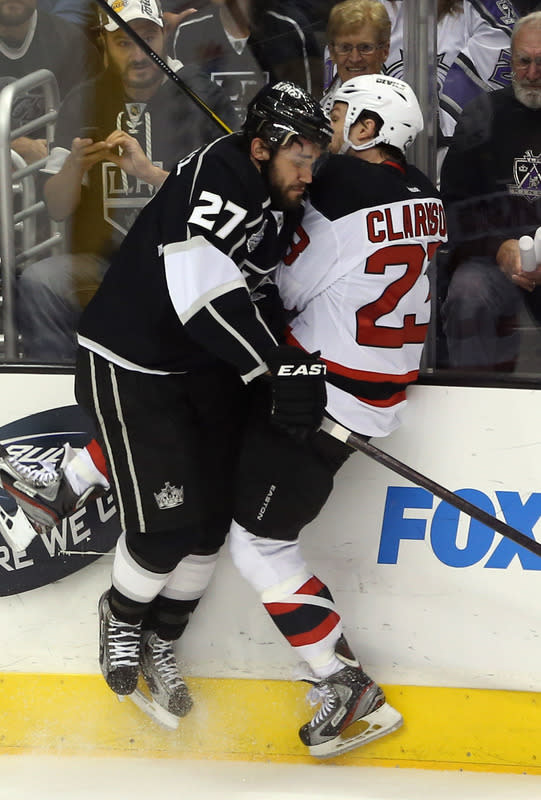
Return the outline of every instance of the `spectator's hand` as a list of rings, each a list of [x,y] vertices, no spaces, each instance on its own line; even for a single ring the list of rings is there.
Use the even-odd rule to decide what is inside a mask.
[[[149,160],[136,138],[123,131],[116,130],[107,137],[105,143],[109,149],[108,159],[116,164],[128,174],[135,176],[139,179],[159,188],[168,173],[156,166]]]
[[[178,25],[187,17],[197,12],[197,8],[188,8],[179,13],[167,12],[163,11],[163,15],[165,30],[165,34],[166,40],[172,42]]]
[[[500,269],[511,281],[524,290],[531,292],[541,283],[541,264],[533,271],[522,271],[519,244],[518,239],[508,239],[501,244],[496,255],[496,261]]]
[[[75,137],[72,142],[72,147],[70,157],[74,167],[82,174],[86,173],[95,164],[110,158],[110,147],[106,142],[102,141],[95,142],[89,138],[85,138]]]
[[[13,140],[10,147],[23,158],[28,165],[47,157],[48,153],[47,142],[45,139],[34,139],[27,137],[20,137]]]

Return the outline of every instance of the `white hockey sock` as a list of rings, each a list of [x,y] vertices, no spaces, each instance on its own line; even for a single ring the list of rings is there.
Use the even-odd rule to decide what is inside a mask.
[[[169,579],[172,573],[161,574],[152,572],[143,568],[132,558],[127,547],[125,533],[122,533],[117,542],[113,564],[112,583],[117,590],[130,599],[140,603],[149,603],[159,594]]]
[[[303,605],[316,606],[326,609],[337,618],[335,624],[326,636],[322,636],[318,633],[307,631],[303,637],[305,644],[298,643],[301,637],[295,637],[290,643],[303,661],[307,663],[315,676],[322,679],[342,669],[345,665],[337,656],[335,652],[335,646],[342,633],[342,623],[333,601],[310,591],[310,587],[318,589],[313,585],[315,581],[319,586],[323,586],[315,576],[311,575],[306,581],[306,575],[299,574],[280,584],[270,587],[261,593],[261,599],[269,614],[274,618],[274,609],[279,608],[279,614],[287,613],[288,606],[293,610]],[[274,621],[280,628],[279,615]]]
[[[307,662],[316,677],[324,679],[345,666],[335,655],[335,646],[342,632],[342,622],[328,590],[309,570],[301,554],[298,541],[274,540],[255,536],[235,521],[231,525],[229,543],[233,561],[243,576],[259,594],[263,603],[276,625],[303,661]],[[297,633],[282,631],[281,616],[297,610],[303,606],[308,607],[312,606],[320,609],[318,616],[327,632],[322,632],[322,626],[310,628],[313,622],[300,621]]]
[[[215,569],[219,552],[207,555],[197,555],[191,554],[182,559],[170,576],[166,584],[159,594],[170,599],[182,601],[199,599],[203,595],[209,584]]]
[[[64,455],[61,466],[68,482],[76,495],[80,496],[89,487],[97,484],[107,489],[109,488],[109,483],[105,477],[96,467],[88,451],[84,448],[73,449],[67,442],[64,446]]]

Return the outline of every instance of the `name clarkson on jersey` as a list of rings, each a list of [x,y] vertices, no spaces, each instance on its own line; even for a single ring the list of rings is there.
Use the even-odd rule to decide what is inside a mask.
[[[396,241],[411,238],[415,238],[440,235],[445,238],[447,231],[446,219],[442,203],[438,201],[429,200],[395,206],[395,213],[393,218],[392,208],[378,209],[368,212],[366,219],[368,237],[371,242],[376,243],[384,241]]]

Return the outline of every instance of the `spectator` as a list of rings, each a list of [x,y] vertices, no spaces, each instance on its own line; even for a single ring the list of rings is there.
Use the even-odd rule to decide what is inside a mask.
[[[234,105],[241,121],[244,117],[247,104],[264,84],[284,80],[294,81],[311,93],[320,96],[322,85],[321,51],[307,21],[289,0],[276,0],[270,5],[259,0],[214,0],[179,24],[175,39],[175,53],[187,64],[198,64],[216,82],[222,87]]]
[[[42,10],[48,13],[54,14],[70,22],[81,26],[88,30],[97,23],[97,8],[93,0],[38,0],[37,6],[38,10]]]
[[[440,130],[443,138],[440,143],[445,144],[446,138],[452,136],[460,112],[470,99],[482,91],[502,88],[510,84],[510,38],[513,25],[518,15],[511,1],[499,2],[495,0],[437,0],[437,78],[440,103]],[[389,14],[392,23],[390,51],[385,61],[384,72],[395,77],[403,77],[404,66],[403,51],[404,0],[381,0]]]
[[[37,9],[37,0],[19,0],[18,4],[7,0],[0,0],[0,78],[3,85],[43,68],[51,71],[57,80],[61,100],[78,83],[96,74],[103,67],[100,54],[78,27],[56,16]],[[12,118],[12,127],[17,128],[43,114],[44,106],[42,90],[37,90],[20,97],[14,104]],[[13,140],[12,147],[29,164],[47,156],[47,148],[43,131],[37,131],[34,137],[26,136]]]
[[[519,335],[513,324],[523,299],[537,320],[541,319],[541,265],[533,272],[521,271],[518,240],[521,235],[533,235],[541,220],[541,12],[535,12],[518,20],[514,28],[511,43],[513,73],[511,87],[480,95],[464,110],[442,168],[442,192],[449,216],[450,265],[451,277],[447,296],[442,309],[443,325],[447,340],[450,366],[465,369],[510,371],[514,368],[519,348]]]
[[[320,103],[328,116],[334,104],[334,97],[341,84],[349,79],[367,74],[381,73],[383,63],[388,56],[391,28],[390,19],[383,5],[377,0],[344,0],[331,9],[327,30],[328,47],[330,60],[326,65],[335,76],[330,78],[330,84]]]
[[[178,159],[219,135],[219,129],[211,119],[190,99],[139,49],[128,35],[108,19],[104,19],[103,41],[108,67],[102,74],[71,92],[60,109],[54,147],[44,170],[49,176],[44,189],[49,212],[54,219],[71,221],[71,245],[69,254],[47,258],[26,268],[18,282],[18,314],[26,358],[39,362],[72,362],[75,351],[75,333],[80,313],[99,284],[111,257],[142,207],[146,204]],[[134,0],[126,0],[119,13],[159,55],[163,54],[164,43],[163,22],[156,0],[150,0],[144,5]],[[233,124],[234,112],[220,89],[194,68],[170,62],[182,78],[221,118]]]

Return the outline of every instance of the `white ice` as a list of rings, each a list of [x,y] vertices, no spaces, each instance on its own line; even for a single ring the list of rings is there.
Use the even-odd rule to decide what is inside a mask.
[[[186,800],[311,800],[436,800],[538,800],[541,796],[541,776],[460,772],[443,772],[393,768],[347,767],[324,763],[309,765],[153,759],[29,755],[8,755],[0,757],[0,800],[126,800],[147,800],[171,798]]]

